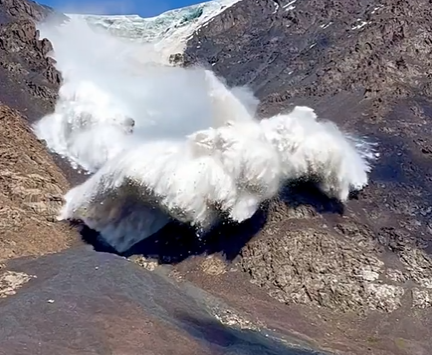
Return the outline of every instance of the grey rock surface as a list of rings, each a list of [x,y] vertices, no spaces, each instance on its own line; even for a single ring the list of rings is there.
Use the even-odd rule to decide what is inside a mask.
[[[3,24],[11,22],[17,20],[24,20],[24,19],[36,21],[41,21],[45,19],[50,15],[54,13],[53,9],[49,7],[39,4],[31,0],[27,1],[19,0],[0,0],[0,22]]]
[[[178,284],[172,280],[141,268],[126,259],[111,254],[99,253],[83,248],[47,256],[32,260],[18,259],[9,263],[6,269],[0,271],[0,307],[2,316],[0,320],[0,354],[8,355],[109,354],[147,354],[151,355],[174,354],[184,355],[203,354],[274,355],[311,355],[319,353],[298,349],[290,349],[282,343],[257,330],[243,330],[224,325],[210,313],[212,302],[202,293]]]

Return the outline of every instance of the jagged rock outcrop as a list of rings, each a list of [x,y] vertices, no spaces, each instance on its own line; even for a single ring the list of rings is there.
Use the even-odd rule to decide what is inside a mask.
[[[61,76],[54,66],[53,60],[46,55],[53,49],[51,43],[45,39],[41,39],[33,21],[26,19],[0,24],[0,90],[2,102],[7,105],[22,112],[33,122],[52,110],[57,94],[61,80]]]
[[[21,20],[25,19],[35,21],[41,21],[45,19],[54,13],[53,9],[49,7],[42,5],[38,4],[34,1],[12,0],[0,0],[0,23],[4,24],[16,20]]]

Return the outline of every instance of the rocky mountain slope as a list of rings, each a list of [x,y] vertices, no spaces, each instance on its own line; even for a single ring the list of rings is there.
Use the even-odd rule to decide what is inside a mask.
[[[208,237],[205,244],[189,234],[186,228],[172,225],[130,251],[131,260],[144,267],[140,275],[133,264],[113,256],[107,258],[114,264],[100,277],[99,269],[105,264],[105,256],[80,249],[29,262],[10,262],[0,276],[0,285],[6,285],[6,295],[19,293],[0,302],[7,319],[21,320],[3,324],[21,324],[26,333],[8,339],[9,354],[20,353],[20,345],[42,340],[44,353],[82,353],[78,348],[99,353],[135,353],[148,342],[138,342],[131,332],[127,346],[122,343],[122,330],[141,326],[151,335],[153,353],[168,354],[175,350],[166,346],[166,338],[178,340],[176,352],[224,354],[231,350],[246,354],[294,354],[302,352],[263,345],[262,340],[238,340],[245,333],[233,334],[231,328],[200,326],[206,312],[226,324],[242,328],[275,331],[287,341],[295,334],[310,346],[338,354],[423,355],[431,352],[432,278],[432,187],[432,165],[430,67],[432,10],[426,0],[407,1],[277,0],[244,0],[233,4],[197,30],[187,41],[185,50],[171,57],[179,65],[203,64],[210,67],[232,85],[250,85],[262,101],[260,112],[263,117],[300,103],[315,107],[321,116],[335,121],[347,130],[365,134],[378,143],[381,156],[373,172],[371,185],[344,207],[319,195],[310,184],[291,186],[265,210],[243,226],[225,227]],[[58,158],[50,156],[29,130],[28,123],[52,109],[61,76],[45,56],[51,48],[49,41],[39,39],[33,23],[51,14],[51,10],[23,0],[0,0],[0,101],[4,103],[0,110],[1,210],[0,259],[53,252],[67,247],[76,238],[75,231],[52,220],[66,186],[77,178]],[[78,332],[74,343],[61,332],[47,340],[51,328],[34,329],[32,325],[49,313],[52,327],[58,328],[70,308],[77,312],[71,323]],[[41,314],[29,310],[31,322],[24,320],[18,311],[32,296],[45,306]],[[107,306],[118,299],[136,315],[118,317],[124,312]],[[93,308],[100,304],[99,324],[92,323],[85,310]],[[143,303],[149,293],[164,315],[155,313]],[[179,315],[186,309],[195,310],[198,316],[184,323]],[[184,300],[176,311],[169,308],[170,293]],[[223,304],[223,313],[212,314],[213,297]],[[205,310],[197,306],[197,293],[206,295]],[[121,292],[106,278],[126,282]],[[94,348],[83,334],[87,332],[98,338]],[[217,330],[218,340],[204,337],[209,329]],[[59,291],[64,287],[82,291],[70,294]],[[148,290],[136,286],[148,283],[155,287]],[[26,283],[22,291],[12,290]],[[167,281],[161,281],[161,275],[168,275]],[[233,343],[234,350],[224,345]],[[163,297],[155,297],[159,289]]]
[[[20,110],[32,121],[51,111],[57,94],[61,78],[60,74],[54,67],[51,59],[45,56],[53,49],[51,43],[45,39],[40,39],[34,21],[42,21],[51,11],[39,5],[22,1],[2,0],[0,4],[0,16],[1,22],[0,39],[0,69],[1,101],[12,108]]]
[[[432,48],[429,36],[431,11],[426,1],[407,2],[363,1],[359,2],[319,1],[268,1],[242,2],[236,4],[208,25],[200,29],[195,37],[189,41],[184,57],[187,62],[199,62],[210,65],[232,85],[251,85],[262,101],[261,112],[263,116],[286,109],[295,104],[307,104],[317,109],[322,116],[334,120],[346,129],[367,135],[379,144],[380,159],[373,173],[371,186],[348,205],[343,217],[327,218],[310,210],[317,201],[297,200],[297,196],[288,191],[287,195],[304,211],[299,216],[317,224],[327,224],[326,229],[341,236],[352,245],[363,245],[367,248],[379,250],[382,255],[388,251],[399,255],[409,249],[428,252],[432,237],[430,229],[432,192],[431,185],[431,150],[430,94],[429,90],[431,70],[428,58]],[[291,230],[299,220],[294,214],[290,219]],[[338,212],[330,208],[327,212]],[[288,207],[294,202],[289,200]]]
[[[339,208],[311,193],[307,186],[288,189],[280,201],[273,204],[269,220],[263,230],[240,251],[238,267],[248,274],[252,282],[265,289],[275,299],[285,304],[321,307],[346,314],[361,313],[366,317],[355,329],[370,329],[379,311],[383,323],[372,327],[378,334],[386,333],[392,337],[393,352],[426,353],[428,348],[425,328],[430,317],[431,297],[432,182],[431,128],[430,60],[431,47],[430,28],[432,13],[428,1],[264,1],[240,1],[199,30],[189,42],[186,51],[177,56],[186,65],[197,62],[209,66],[232,85],[250,85],[262,101],[260,110],[263,117],[298,104],[313,106],[321,116],[335,121],[347,130],[367,135],[379,144],[380,159],[373,172],[371,185],[349,204],[341,216]],[[423,350],[412,344],[413,338],[423,343]],[[378,337],[377,343],[388,343],[389,339]],[[403,338],[404,347],[398,345],[397,337]]]
[[[46,55],[52,48],[48,40],[40,40],[33,21],[42,20],[50,11],[39,5],[27,2],[1,0],[0,5],[0,164],[0,198],[1,202],[0,213],[0,260],[27,255],[44,254],[61,250],[70,245],[78,237],[69,226],[55,223],[55,218],[64,193],[68,188],[69,184],[64,174],[46,150],[45,146],[37,140],[31,131],[29,122],[36,120],[42,115],[52,110],[60,83],[60,75]]]
[[[1,104],[0,109],[0,239],[0,260],[27,255],[44,254],[61,250],[70,245],[74,238],[74,234],[70,227],[56,223],[56,217],[62,202],[62,196],[69,186],[65,177],[46,150],[43,144],[34,137],[28,126],[28,122],[19,112]]]
[[[199,62],[210,65],[232,85],[250,85],[262,100],[261,111],[263,116],[288,108],[294,104],[307,104],[317,109],[322,116],[334,120],[346,129],[367,135],[379,144],[380,159],[373,173],[371,186],[347,206],[343,217],[319,215],[310,209],[319,201],[305,199],[287,191],[287,207],[282,205],[279,218],[286,221],[286,229],[277,221],[278,239],[283,229],[303,231],[304,218],[308,219],[308,226],[324,227],[317,236],[302,238],[316,240],[314,247],[324,243],[330,233],[349,248],[363,247],[383,259],[385,267],[381,268],[376,260],[363,260],[363,269],[377,268],[374,272],[384,268],[402,267],[404,271],[403,281],[410,279],[427,288],[428,268],[422,271],[424,282],[415,279],[412,273],[415,255],[422,255],[416,263],[426,262],[431,245],[432,188],[430,183],[432,174],[431,156],[430,85],[431,67],[428,59],[431,52],[430,23],[432,12],[427,1],[406,2],[364,1],[341,2],[337,1],[268,1],[242,2],[236,4],[197,33],[189,42],[184,56],[187,62]],[[279,283],[265,272],[261,275],[253,260],[259,259],[256,251],[244,253],[244,266],[256,278],[256,282],[275,286]],[[262,239],[257,241],[268,254],[273,249]],[[299,300],[315,303],[304,291]],[[291,213],[294,201],[302,213]],[[289,286],[286,298],[297,297]],[[281,258],[293,260],[288,251]],[[300,255],[308,250],[294,251]],[[328,213],[338,212],[329,208]],[[296,238],[288,233],[288,239]],[[313,275],[318,270],[309,270]]]

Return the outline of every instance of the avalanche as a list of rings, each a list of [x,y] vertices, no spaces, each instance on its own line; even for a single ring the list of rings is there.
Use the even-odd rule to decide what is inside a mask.
[[[86,182],[70,190],[65,197],[66,202],[58,219],[81,220],[92,229],[99,231],[105,240],[121,253],[137,242],[154,234],[173,219],[192,225],[200,232],[205,232],[224,218],[237,222],[250,218],[264,201],[276,196],[284,183],[302,178],[315,178],[324,193],[345,203],[350,192],[367,186],[372,161],[376,156],[372,146],[367,142],[343,133],[331,121],[319,121],[311,107],[295,107],[292,112],[260,120],[256,118],[257,100],[247,88],[229,88],[210,71],[198,68],[188,69],[163,67],[157,63],[158,56],[153,47],[127,43],[91,29],[81,20],[75,19],[59,27],[41,26],[42,35],[52,40],[58,69],[63,73],[64,81],[54,113],[43,118],[36,124],[35,131],[39,138],[46,140],[50,148],[93,174]]]

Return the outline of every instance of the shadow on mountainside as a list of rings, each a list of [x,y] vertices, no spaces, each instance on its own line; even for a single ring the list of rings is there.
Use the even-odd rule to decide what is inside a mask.
[[[175,314],[181,321],[184,327],[194,338],[203,339],[208,343],[218,348],[226,349],[228,354],[237,355],[302,355],[323,354],[311,350],[295,349],[289,349],[281,343],[273,340],[269,337],[253,330],[242,330],[227,326],[219,322],[212,319],[201,319],[192,317],[188,314]]]
[[[187,225],[174,221],[150,237],[136,244],[121,255],[127,257],[134,255],[141,255],[156,259],[163,264],[177,264],[192,256],[203,255],[209,255],[220,253],[224,255],[227,261],[233,261],[249,241],[263,229],[267,222],[272,202],[267,202],[248,220],[240,224],[224,222],[202,237],[198,237],[193,228]],[[338,201],[327,197],[311,182],[303,181],[285,187],[280,195],[279,199],[292,209],[304,208],[314,214],[329,214],[344,215],[344,205]],[[81,234],[84,241],[92,245],[96,251],[117,253],[112,247],[106,244],[98,233],[84,225],[81,225]]]

